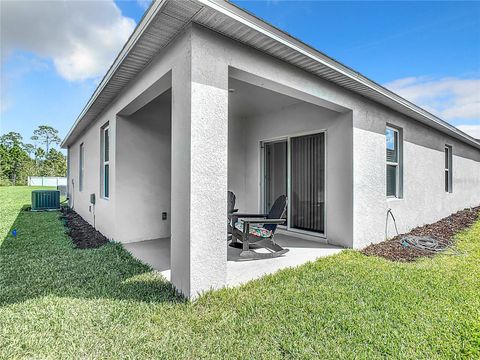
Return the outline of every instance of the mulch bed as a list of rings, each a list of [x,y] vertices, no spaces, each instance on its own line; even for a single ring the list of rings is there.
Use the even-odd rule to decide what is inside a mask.
[[[82,249],[97,248],[105,244],[109,241],[105,236],[98,231],[73,210],[64,206],[62,209],[62,215],[60,218],[64,221],[68,234],[71,238],[76,248]]]
[[[480,212],[480,206],[478,207],[465,209],[440,220],[436,223],[430,224],[415,228],[406,234],[402,234],[383,242],[376,244],[372,244],[361,251],[364,255],[371,256],[379,256],[394,261],[407,262],[414,261],[422,257],[433,257],[436,253],[427,250],[423,250],[408,246],[406,247],[402,246],[401,240],[404,236],[409,235],[434,238],[443,244],[447,245],[447,248],[454,245],[454,235],[460,231],[465,229],[472,225],[479,218]]]

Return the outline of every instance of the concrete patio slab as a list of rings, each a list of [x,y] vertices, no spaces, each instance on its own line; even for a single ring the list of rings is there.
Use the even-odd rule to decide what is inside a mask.
[[[313,241],[306,240],[279,233],[275,235],[275,241],[284,248],[288,248],[290,251],[283,256],[269,259],[253,260],[246,260],[240,259],[240,249],[228,247],[227,276],[227,286],[234,286],[239,285],[267,274],[271,274],[281,269],[298,266],[310,261],[323,257],[336,254],[343,250],[342,248]]]
[[[282,269],[290,267],[295,267],[322,257],[336,254],[343,250],[340,247],[302,239],[289,235],[280,233],[275,236],[276,241],[282,246],[289,249],[288,253],[281,257],[268,259],[256,260],[245,260],[240,258],[240,249],[228,247],[227,256],[227,286],[236,286],[258,278],[264,275],[274,273]],[[148,264],[170,281],[170,238],[163,238],[138,242],[124,244],[124,247],[135,257]]]

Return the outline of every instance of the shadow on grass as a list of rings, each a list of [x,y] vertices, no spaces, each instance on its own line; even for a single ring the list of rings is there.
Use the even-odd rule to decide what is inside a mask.
[[[43,296],[54,296],[87,299],[109,299],[145,302],[184,302],[183,298],[177,295],[170,283],[160,275],[153,272],[151,268],[132,257],[120,244],[109,243],[97,249],[82,250],[76,249],[65,231],[63,224],[59,219],[60,212],[28,212],[25,205],[17,216],[8,234],[0,246],[0,306],[16,303]],[[12,229],[17,229],[17,237],[12,236]]]

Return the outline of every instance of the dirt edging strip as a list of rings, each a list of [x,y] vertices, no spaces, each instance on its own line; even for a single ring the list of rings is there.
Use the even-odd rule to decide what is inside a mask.
[[[97,248],[109,242],[107,238],[86,221],[77,213],[72,209],[64,206],[61,210],[62,215],[59,217],[64,223],[67,230],[66,232],[70,237],[76,248],[83,249]]]
[[[376,244],[372,244],[360,251],[366,256],[379,256],[393,261],[406,262],[411,262],[423,257],[431,257],[440,252],[434,252],[417,248],[404,243],[402,245],[402,239],[408,236],[430,238],[437,240],[437,242],[447,249],[452,248],[455,244],[455,235],[459,232],[471,226],[479,219],[480,213],[480,206],[465,209],[453,214],[434,223],[421,226],[416,228],[405,234],[401,234],[391,239]]]

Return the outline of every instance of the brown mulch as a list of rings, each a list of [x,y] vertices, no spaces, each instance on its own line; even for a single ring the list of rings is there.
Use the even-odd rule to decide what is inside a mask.
[[[460,231],[465,229],[472,225],[479,218],[480,212],[480,206],[478,207],[465,209],[442,219],[435,223],[415,228],[408,233],[399,235],[393,238],[377,244],[372,244],[361,251],[364,255],[371,256],[379,256],[394,261],[407,262],[414,261],[422,257],[431,257],[435,255],[435,252],[415,248],[411,246],[404,247],[400,240],[407,235],[425,237],[429,237],[437,240],[442,244],[447,245],[447,248],[454,245],[454,235]]]
[[[76,248],[82,249],[97,248],[105,244],[109,241],[105,236],[98,231],[73,210],[66,207],[62,209],[62,215],[60,218],[64,221],[68,234],[71,238]]]

